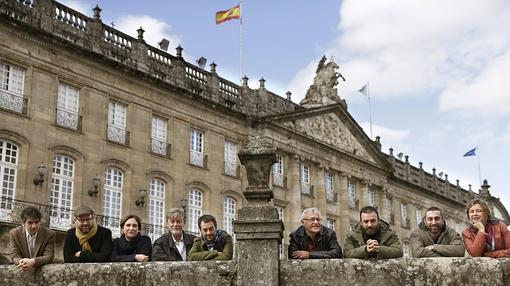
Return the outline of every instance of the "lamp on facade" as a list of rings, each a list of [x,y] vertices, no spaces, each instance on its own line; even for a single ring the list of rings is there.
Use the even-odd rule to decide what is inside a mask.
[[[33,182],[35,186],[36,185],[42,185],[42,184],[44,181],[44,177],[46,173],[47,169],[47,168],[42,161],[41,162],[37,168],[38,176],[39,177],[34,178]]]
[[[100,179],[97,174],[92,180],[92,184],[93,188],[88,191],[88,195],[92,197],[97,197],[97,195],[99,191],[99,186],[101,182],[101,179]]]
[[[145,203],[145,197],[147,193],[148,192],[144,189],[140,189],[139,191],[140,195],[136,201],[135,200],[135,205],[143,208]]]

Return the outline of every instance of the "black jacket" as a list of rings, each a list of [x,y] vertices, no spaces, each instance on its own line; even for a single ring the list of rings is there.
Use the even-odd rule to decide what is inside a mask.
[[[168,231],[155,241],[153,246],[152,253],[152,260],[155,261],[183,261],[183,260],[178,250],[175,245],[171,235]],[[188,234],[183,231],[182,236],[183,234],[183,239],[186,250],[186,254],[188,255],[191,248],[193,244],[193,241],[196,237],[194,235]]]
[[[139,234],[133,239],[130,241],[126,241],[124,234],[120,237],[113,240],[113,250],[112,252],[111,261],[116,262],[129,262],[136,261],[134,257],[138,254],[143,254],[149,257],[149,261],[152,254],[152,246],[151,239],[147,236]]]
[[[110,230],[99,225],[96,235],[89,240],[89,242],[92,251],[83,251],[78,239],[75,234],[75,228],[68,230],[67,233],[64,245],[64,262],[67,263],[99,262],[106,262],[110,261],[112,250],[112,235]],[[81,250],[80,256],[76,258],[75,253]]]
[[[338,243],[337,238],[335,232],[331,229],[321,225],[321,229],[316,240],[317,250],[310,252],[310,259],[342,258],[342,249]],[[300,227],[289,235],[290,239],[288,250],[288,258],[293,260],[292,253],[297,250],[303,250],[308,251],[308,247],[309,239],[305,232],[304,227],[300,225]]]

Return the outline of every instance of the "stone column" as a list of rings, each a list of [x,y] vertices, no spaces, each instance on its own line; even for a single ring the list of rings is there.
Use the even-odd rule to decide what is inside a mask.
[[[350,225],[350,210],[348,194],[347,185],[348,181],[348,177],[346,173],[342,173],[337,176],[339,178],[338,189],[338,198],[339,202],[338,202],[340,210],[339,211],[339,223],[340,227],[337,232],[337,237],[340,243],[343,245],[345,239],[345,235],[348,233]]]
[[[237,285],[279,285],[279,245],[282,239],[283,229],[283,223],[279,220],[277,210],[272,201],[273,193],[269,186],[269,180],[272,165],[276,162],[276,149],[269,143],[258,137],[252,137],[238,154],[241,164],[245,166],[248,180],[248,186],[243,193],[248,203],[239,210],[238,220],[234,221],[234,232],[238,241],[237,262]]]

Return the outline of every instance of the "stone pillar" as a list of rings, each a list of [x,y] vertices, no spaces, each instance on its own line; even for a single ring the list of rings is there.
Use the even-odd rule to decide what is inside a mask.
[[[339,218],[337,224],[339,223],[340,227],[337,232],[337,236],[339,243],[344,244],[346,234],[347,234],[350,228],[350,216],[349,218],[350,211],[348,193],[347,186],[348,180],[348,176],[344,173],[340,173],[337,177],[339,178],[338,189]]]
[[[286,218],[286,224],[288,229],[294,229],[301,225],[300,221],[300,217],[302,204],[301,192],[300,177],[300,157],[296,154],[288,156],[287,181],[287,189],[288,187],[287,200],[292,203],[287,207]]]
[[[237,262],[237,285],[279,285],[279,245],[282,239],[283,229],[283,223],[279,220],[277,210],[272,201],[273,193],[269,186],[269,179],[272,166],[276,161],[276,149],[269,143],[258,137],[252,137],[238,154],[241,164],[245,166],[248,180],[248,186],[243,192],[248,203],[239,210],[238,220],[234,221],[234,232],[238,241]]]
[[[314,187],[314,207],[318,208],[321,212],[324,221],[323,224],[325,224],[325,220],[327,216],[327,210],[325,184],[325,174],[327,170],[325,166],[321,164],[319,164],[317,171],[312,182],[315,182]]]

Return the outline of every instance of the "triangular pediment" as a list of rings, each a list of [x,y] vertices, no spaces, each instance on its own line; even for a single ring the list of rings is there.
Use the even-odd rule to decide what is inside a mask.
[[[267,118],[274,123],[278,124],[286,129],[296,133],[313,139],[321,143],[342,151],[347,154],[372,163],[381,166],[386,163],[372,141],[368,138],[361,127],[352,118],[341,104],[336,104],[330,106],[318,108],[301,110],[290,113],[272,117],[271,119]]]

